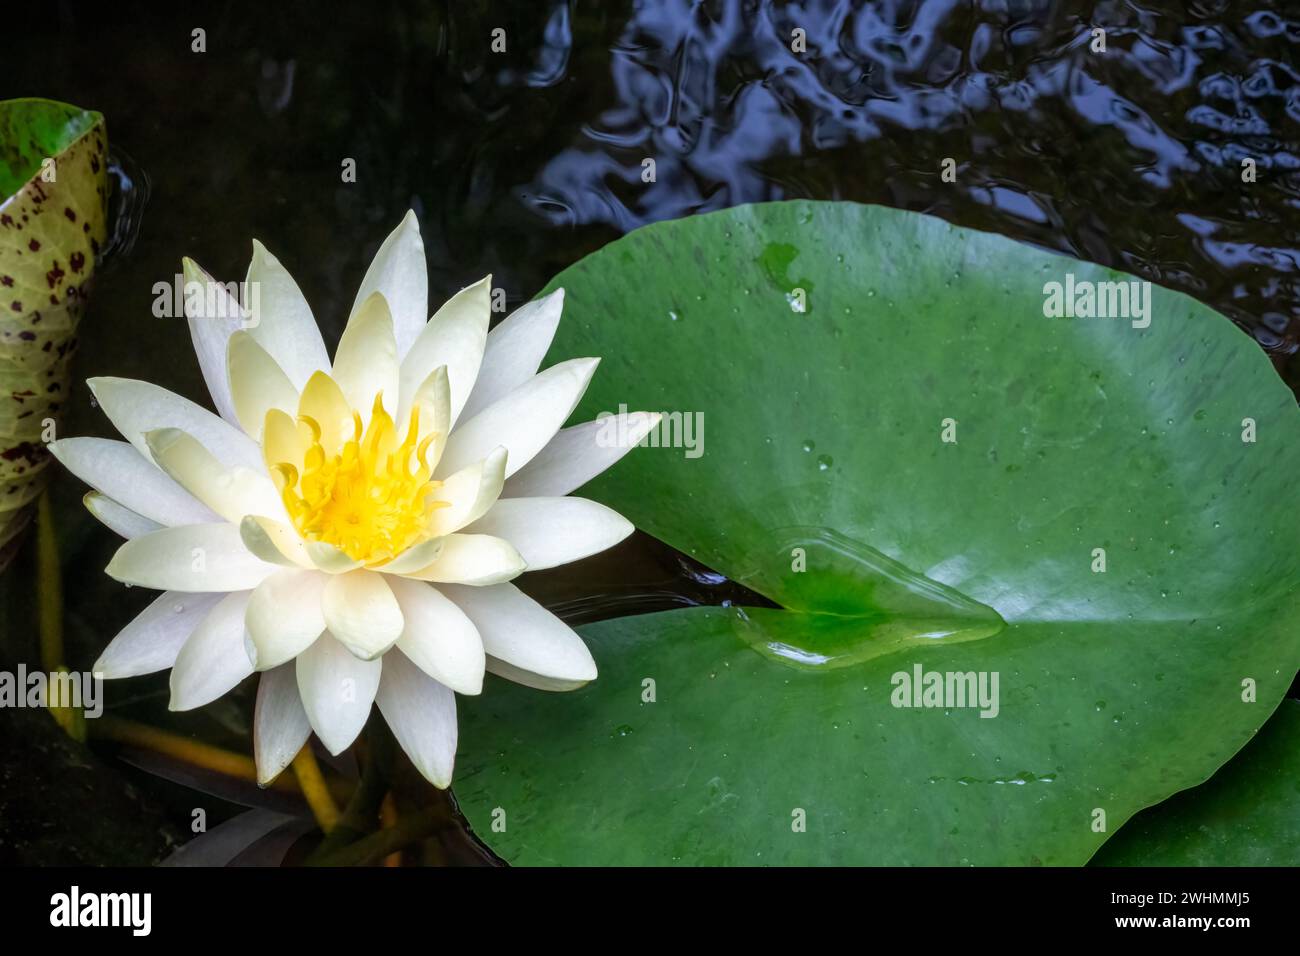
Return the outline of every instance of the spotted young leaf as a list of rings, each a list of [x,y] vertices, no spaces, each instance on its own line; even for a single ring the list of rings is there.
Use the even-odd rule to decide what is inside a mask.
[[[77,331],[107,234],[107,139],[102,115],[42,98],[0,101],[0,196],[6,197],[0,204],[0,570],[8,564],[30,519],[30,504],[47,484],[49,458],[45,445],[54,438],[71,382],[71,365]]]

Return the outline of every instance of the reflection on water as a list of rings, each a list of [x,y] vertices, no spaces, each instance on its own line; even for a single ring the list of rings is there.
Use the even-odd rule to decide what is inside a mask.
[[[1196,3],[1097,4],[1081,13],[1059,3],[968,3],[889,0],[877,3],[641,3],[620,27],[610,55],[611,89],[586,109],[578,136],[550,156],[520,196],[556,226],[607,226],[622,232],[648,222],[749,202],[791,198],[847,198],[930,212],[961,224],[995,231],[1128,271],[1187,292],[1229,315],[1282,360],[1296,352],[1300,179],[1300,76],[1294,67],[1300,24],[1263,4]],[[657,182],[641,183],[643,158],[655,159]],[[940,180],[943,159],[956,160],[956,183]],[[1105,53],[1093,52],[1095,27],[1105,28]],[[796,29],[806,32],[806,53],[791,51]],[[1242,183],[1244,160],[1255,165],[1256,182]]]
[[[615,236],[642,224],[764,199],[845,198],[925,211],[1127,270],[1186,291],[1234,318],[1283,363],[1296,351],[1300,228],[1300,85],[1295,65],[1300,19],[1277,4],[1220,0],[1135,5],[884,0],[874,3],[664,2],[577,4],[376,5],[364,22],[329,31],[309,4],[276,4],[254,20],[212,16],[206,54],[190,52],[188,18],[137,2],[105,10],[63,10],[63,21],[17,53],[18,93],[43,92],[104,110],[114,142],[132,152],[159,184],[148,226],[151,271],[190,251],[220,276],[242,276],[250,235],[258,235],[300,273],[312,301],[344,303],[384,231],[409,204],[420,214],[437,296],[492,271],[515,303],[531,296],[552,274]],[[357,182],[341,183],[340,163],[356,160]],[[1095,27],[1105,27],[1106,53],[1092,52]],[[131,10],[150,13],[151,31],[138,30]],[[1242,183],[1243,160],[1255,162],[1257,182]],[[956,183],[942,182],[941,163],[956,163]],[[344,307],[323,316],[337,335]],[[792,51],[795,30],[804,31],[806,52]],[[505,31],[505,52],[490,48],[497,29]],[[655,182],[642,181],[648,159],[655,162]],[[305,18],[316,23],[308,44],[301,29]],[[102,42],[119,55],[95,56]]]
[[[148,173],[137,164],[124,149],[110,144],[108,173],[110,179],[109,234],[100,258],[107,267],[130,255],[142,225],[151,187]]]

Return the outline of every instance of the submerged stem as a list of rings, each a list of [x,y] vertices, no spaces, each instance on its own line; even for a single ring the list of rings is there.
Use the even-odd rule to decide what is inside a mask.
[[[384,798],[380,805],[380,819],[381,827],[385,829],[393,829],[399,824],[399,818],[393,794],[390,790]],[[385,857],[384,862],[385,867],[400,867],[402,863],[402,852],[398,850]]]
[[[36,537],[38,628],[41,664],[48,674],[65,673],[63,639],[63,601],[60,558],[49,493],[46,489],[37,501]],[[59,699],[53,688],[67,686],[52,682],[47,708],[54,719],[73,739],[84,742],[86,738],[86,724],[84,712],[69,700]]]
[[[305,744],[294,759],[292,765],[300,788],[322,831],[328,835],[339,821],[340,812],[330,792],[309,744]]]
[[[50,673],[56,672],[63,664],[63,631],[61,570],[49,493],[48,489],[39,496],[37,508],[37,557],[38,623],[41,661],[45,670]]]
[[[251,758],[130,720],[103,715],[92,724],[91,731],[94,737],[145,749],[233,777],[253,782],[257,781],[255,764]],[[297,790],[290,778],[281,778],[271,785],[280,790]]]
[[[328,831],[326,837],[307,860],[309,864],[317,858],[326,856],[373,831],[379,806],[387,787],[386,777],[372,746],[364,749],[364,758],[361,778],[336,825]]]
[[[430,809],[404,818],[393,827],[380,830],[332,853],[310,859],[307,865],[316,866],[350,866],[373,865],[410,844],[431,834],[444,825],[443,814],[436,809]]]
[[[122,718],[103,716],[86,724],[91,734],[96,739],[108,740],[160,754],[234,778],[257,783],[256,764],[251,758],[160,729]],[[297,794],[302,792],[295,776],[285,774],[268,785],[271,789]],[[339,791],[338,784],[332,784],[332,790]]]

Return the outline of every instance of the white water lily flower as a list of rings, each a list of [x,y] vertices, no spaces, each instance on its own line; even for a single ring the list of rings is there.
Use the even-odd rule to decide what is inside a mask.
[[[95,489],[85,499],[93,515],[126,539],[106,569],[117,581],[165,591],[111,642],[94,668],[112,679],[171,669],[171,709],[186,710],[210,703],[258,670],[254,746],[259,779],[267,784],[289,764],[313,731],[333,754],[354,742],[375,702],[415,766],[439,788],[450,784],[457,739],[454,693],[479,694],[485,670],[540,690],[571,690],[597,677],[594,660],[578,635],[509,582],[525,570],[557,566],[605,550],[634,530],[622,516],[595,501],[565,496],[610,466],[654,427],[659,417],[635,412],[618,425],[619,443],[601,440],[604,421],[560,429],[582,397],[599,360],[580,357],[537,372],[561,317],[563,290],[520,307],[489,334],[490,279],[461,290],[428,320],[424,249],[413,213],[382,244],[361,285],[332,365],[309,307],[287,270],[256,241],[248,274],[254,312],[246,322],[218,284],[186,259],[186,282],[206,283],[208,301],[186,296],[190,332],[218,416],[160,387],[139,381],[104,377],[88,383],[101,407],[126,441],[70,437],[50,445],[58,460]]]

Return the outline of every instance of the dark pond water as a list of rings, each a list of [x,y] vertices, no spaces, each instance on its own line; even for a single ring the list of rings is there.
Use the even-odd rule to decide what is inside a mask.
[[[41,94],[104,112],[121,179],[118,247],[83,326],[79,377],[107,374],[146,378],[203,401],[184,323],[152,316],[153,284],[171,279],[186,253],[222,279],[242,278],[255,235],[292,269],[330,340],[337,340],[357,283],[379,243],[409,206],[418,213],[429,259],[431,303],[491,271],[514,304],[527,300],[556,272],[637,225],[750,202],[793,198],[848,199],[920,210],[1129,271],[1201,298],[1253,336],[1293,387],[1300,385],[1300,76],[1300,11],[1265,2],[1067,3],[1009,0],[904,2],[381,3],[343,8],[301,3],[209,4],[202,15],[150,3],[41,4],[0,65],[0,97]],[[741,588],[640,535],[579,569],[535,575],[525,586],[574,622],[683,604],[749,600]],[[56,488],[65,564],[70,663],[84,666],[149,597],[122,591],[101,575],[113,545],[82,513],[75,481]],[[128,712],[246,750],[250,701],[235,697],[198,715],[166,715],[164,681],[131,681]],[[143,774],[133,780],[163,807],[164,826],[184,827],[191,799]],[[66,423],[69,434],[109,434],[81,388]],[[469,862],[482,858],[467,841],[446,840],[442,859]],[[956,183],[940,178],[943,160],[955,160]],[[1105,28],[1105,54],[1093,51],[1095,26]],[[346,159],[356,160],[356,182],[341,181]],[[496,28],[505,30],[506,52],[490,49]],[[206,52],[192,51],[195,28],[205,30]],[[656,182],[641,181],[646,159],[655,160]],[[7,657],[27,636],[11,627]],[[791,50],[795,30],[806,35],[806,53]],[[1242,181],[1245,160],[1254,162],[1254,182]]]

